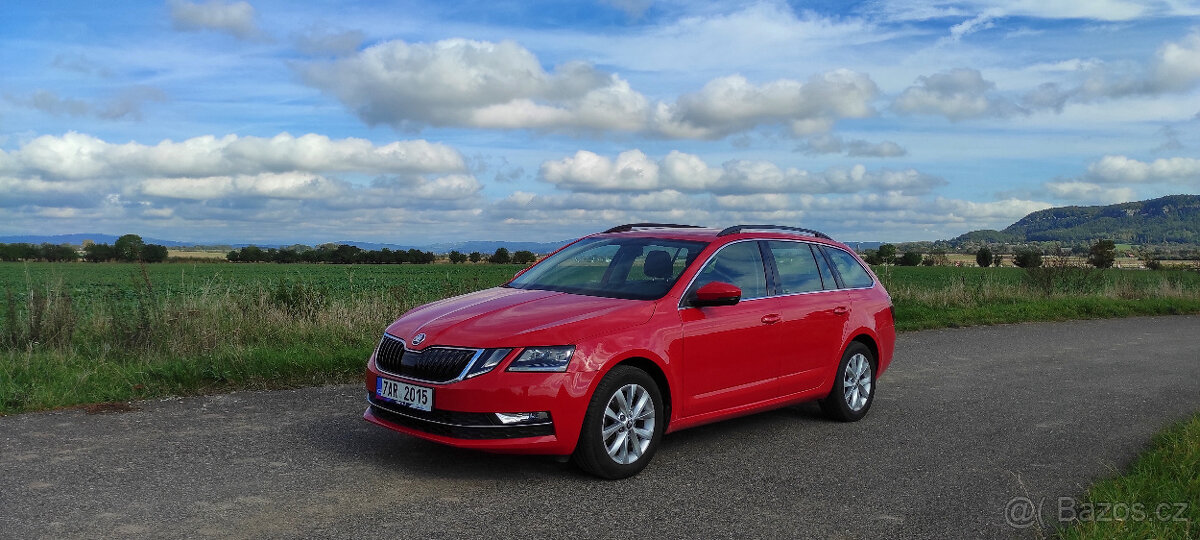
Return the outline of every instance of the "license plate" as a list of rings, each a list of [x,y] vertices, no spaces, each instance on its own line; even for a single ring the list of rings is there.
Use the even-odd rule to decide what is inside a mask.
[[[431,411],[433,402],[433,389],[391,380],[380,377],[377,381],[376,395],[381,399],[398,404],[424,411]]]

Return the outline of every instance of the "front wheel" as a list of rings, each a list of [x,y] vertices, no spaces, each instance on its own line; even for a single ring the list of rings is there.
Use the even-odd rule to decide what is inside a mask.
[[[839,365],[833,387],[829,395],[820,401],[820,406],[827,416],[838,421],[850,422],[859,420],[866,415],[873,401],[876,380],[874,355],[867,346],[859,342],[852,342],[845,352]]]
[[[629,366],[616,366],[602,379],[590,400],[579,442],[573,456],[575,463],[585,471],[607,479],[617,479],[629,477],[641,471],[653,457],[663,433],[664,410],[660,391],[654,379],[642,370]]]

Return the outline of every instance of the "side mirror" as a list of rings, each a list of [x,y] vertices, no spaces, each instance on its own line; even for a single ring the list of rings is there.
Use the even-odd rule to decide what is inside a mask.
[[[694,292],[689,304],[693,307],[725,306],[737,304],[740,300],[742,292],[739,288],[731,284],[722,282],[711,282],[704,285]]]

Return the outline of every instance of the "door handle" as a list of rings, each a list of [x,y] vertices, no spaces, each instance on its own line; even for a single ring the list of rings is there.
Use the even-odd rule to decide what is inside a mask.
[[[849,312],[847,308],[843,306],[839,306],[833,309],[833,313],[838,316],[846,316]]]
[[[762,324],[776,324],[782,320],[781,316],[777,314],[770,314],[764,315],[761,319]]]

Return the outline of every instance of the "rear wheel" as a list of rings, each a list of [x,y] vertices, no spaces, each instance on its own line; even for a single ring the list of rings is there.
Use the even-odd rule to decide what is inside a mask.
[[[653,378],[642,370],[629,366],[617,366],[606,375],[597,387],[589,404],[578,445],[573,456],[575,463],[585,471],[607,479],[627,478],[641,471],[653,457],[662,436],[664,421],[661,393]]]
[[[860,342],[852,342],[845,352],[839,365],[833,387],[829,395],[820,401],[821,409],[832,419],[848,422],[857,421],[866,415],[872,403],[875,389],[875,359],[869,348]]]

